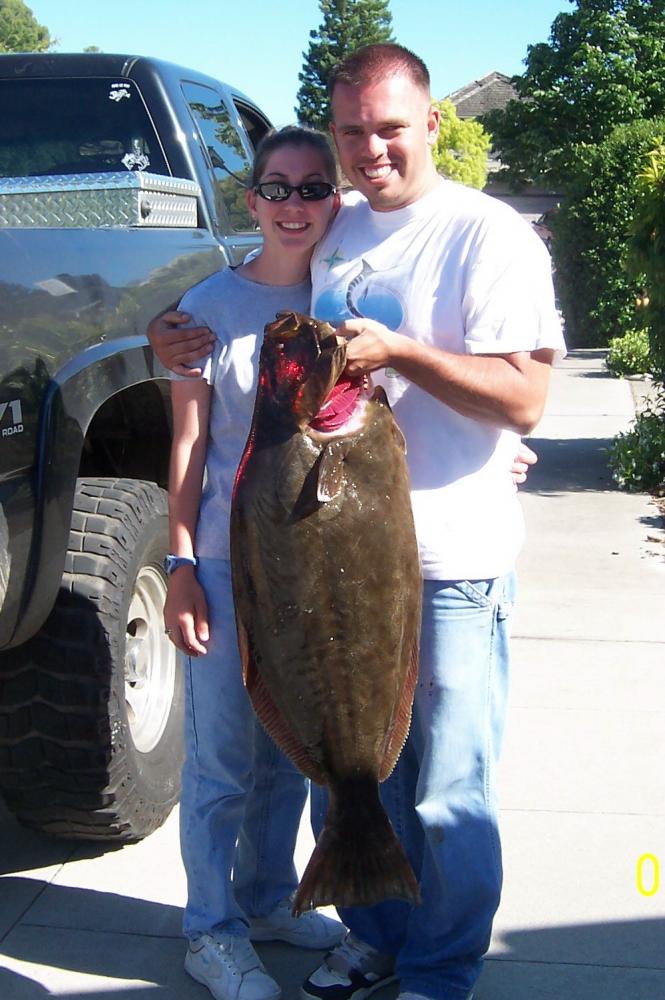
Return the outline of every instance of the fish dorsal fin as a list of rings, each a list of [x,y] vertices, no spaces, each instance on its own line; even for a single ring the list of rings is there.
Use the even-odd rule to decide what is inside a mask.
[[[346,483],[346,477],[344,463],[345,458],[351,443],[345,439],[328,442],[322,452],[319,463],[317,490],[317,500],[322,503],[328,503],[338,498],[344,490]]]
[[[412,646],[407,676],[390,726],[382,760],[379,769],[379,782],[384,781],[392,772],[406,741],[409,731],[411,722],[413,698],[418,677],[419,657],[418,642],[416,638]]]
[[[240,615],[236,615],[238,640],[244,683],[256,714],[264,728],[277,745],[307,777],[322,785],[326,783],[326,778],[320,764],[304,745],[281,714],[255,664],[251,641]]]

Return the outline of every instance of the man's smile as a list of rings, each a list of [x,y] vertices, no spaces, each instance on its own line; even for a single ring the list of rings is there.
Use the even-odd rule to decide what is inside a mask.
[[[380,165],[361,167],[359,168],[365,175],[369,179],[380,179],[386,177],[391,173],[393,168],[391,164],[384,164]]]

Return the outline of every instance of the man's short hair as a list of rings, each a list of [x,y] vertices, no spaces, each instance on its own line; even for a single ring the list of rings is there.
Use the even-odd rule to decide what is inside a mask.
[[[334,67],[329,80],[328,90],[331,100],[335,86],[339,83],[356,86],[379,79],[401,74],[406,76],[429,97],[430,93],[430,76],[425,62],[407,48],[394,43],[374,43],[362,47],[356,50]]]

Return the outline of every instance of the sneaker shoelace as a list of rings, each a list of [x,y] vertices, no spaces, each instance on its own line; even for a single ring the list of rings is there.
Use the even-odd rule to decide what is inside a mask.
[[[346,974],[352,969],[360,972],[364,972],[372,958],[376,953],[375,949],[361,941],[352,938],[350,934],[333,950],[326,959],[326,963],[331,970]]]
[[[249,941],[243,937],[221,940],[213,939],[215,946],[221,952],[224,959],[227,963],[235,964],[238,970],[243,974],[250,971],[255,968],[260,968],[261,964]]]

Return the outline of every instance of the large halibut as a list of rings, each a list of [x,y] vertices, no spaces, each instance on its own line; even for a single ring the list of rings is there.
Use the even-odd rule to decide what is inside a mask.
[[[346,342],[328,325],[294,313],[283,313],[265,330],[252,426],[236,478],[231,515],[231,556],[238,637],[245,682],[257,715],[274,740],[309,778],[329,788],[329,808],[324,827],[295,897],[294,913],[321,904],[370,905],[388,897],[419,901],[416,879],[380,801],[377,785],[391,773],[407,736],[417,675],[422,582],[410,500],[404,441],[381,387],[370,393],[362,381],[341,377],[346,363]]]

